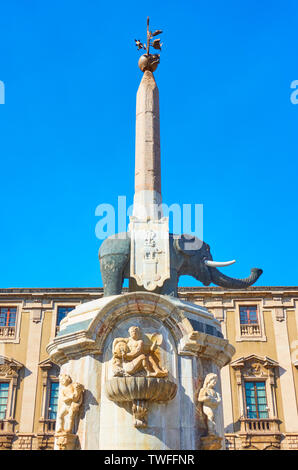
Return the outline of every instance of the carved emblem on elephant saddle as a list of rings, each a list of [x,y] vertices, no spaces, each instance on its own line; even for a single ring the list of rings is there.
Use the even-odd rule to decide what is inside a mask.
[[[152,291],[162,286],[165,280],[170,278],[169,236],[168,218],[157,220],[142,221],[131,216],[130,222],[131,244],[131,257],[130,274],[136,281],[139,286],[144,286],[146,290]]]

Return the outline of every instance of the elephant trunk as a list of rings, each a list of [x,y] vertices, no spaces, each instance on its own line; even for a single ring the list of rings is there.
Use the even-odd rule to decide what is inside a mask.
[[[233,289],[237,289],[246,288],[250,286],[255,283],[262,273],[262,269],[255,268],[251,269],[251,273],[249,277],[242,279],[232,278],[227,276],[222,273],[216,268],[210,267],[209,270],[210,270],[211,278],[212,282],[217,285],[226,288]]]

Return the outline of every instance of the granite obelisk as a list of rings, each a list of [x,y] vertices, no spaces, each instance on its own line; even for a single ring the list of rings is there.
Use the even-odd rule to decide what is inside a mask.
[[[159,107],[159,92],[153,74],[151,70],[145,69],[137,94],[136,109],[136,126],[135,149],[135,186],[134,207],[133,216],[143,218],[144,214],[153,219],[159,219],[162,215],[160,209],[161,201],[161,178],[160,155],[160,130]]]
[[[163,286],[164,282],[170,278],[169,231],[168,217],[163,217],[161,190],[160,139],[159,98],[158,88],[153,75],[159,62],[159,55],[149,53],[150,45],[156,48],[160,48],[160,40],[156,39],[152,42],[153,33],[149,31],[149,18],[147,24],[147,53],[141,56],[139,60],[139,66],[143,75],[137,94],[136,111],[135,165],[135,189],[133,215],[130,219],[129,233],[131,238],[130,257],[130,290],[138,290],[140,287],[150,291],[154,291]],[[146,48],[141,43],[137,41],[138,48]],[[161,33],[158,29],[155,33]]]

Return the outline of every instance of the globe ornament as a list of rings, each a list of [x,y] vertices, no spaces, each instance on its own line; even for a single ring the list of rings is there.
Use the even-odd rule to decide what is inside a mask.
[[[138,64],[141,71],[143,72],[147,70],[154,72],[157,68],[158,65],[160,61],[160,57],[159,54],[143,54],[139,59]]]
[[[154,49],[161,50],[162,44],[159,37],[152,40],[153,37],[162,33],[162,30],[157,30],[153,32],[149,30],[149,17],[147,17],[147,42],[142,43],[139,39],[135,39],[135,43],[138,50],[146,50],[146,53],[141,56],[138,62],[139,67],[142,72],[148,71],[153,72],[157,69],[157,67],[160,61],[160,54],[150,54],[150,47],[153,47]]]

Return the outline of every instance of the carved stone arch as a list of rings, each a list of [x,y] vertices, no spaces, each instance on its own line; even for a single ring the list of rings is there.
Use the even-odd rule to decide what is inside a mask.
[[[175,341],[177,346],[183,337],[195,332],[189,321],[177,307],[173,305],[170,301],[156,294],[139,292],[125,294],[113,300],[102,309],[99,315],[95,317],[89,328],[89,334],[96,337],[97,347],[102,351],[103,346],[109,334],[113,329],[119,320],[123,321],[125,319],[137,315],[148,316],[160,320],[170,331]]]
[[[77,306],[60,324],[60,330],[58,334],[48,346],[47,351],[53,361],[60,365],[81,355],[101,355],[106,339],[119,320],[123,320],[134,315],[142,315],[157,319],[163,323],[171,333],[180,354],[189,355],[200,355],[208,359],[212,358],[220,368],[229,362],[235,350],[221,334],[219,322],[205,308],[176,299],[147,292],[140,291],[115,296],[105,297]]]

